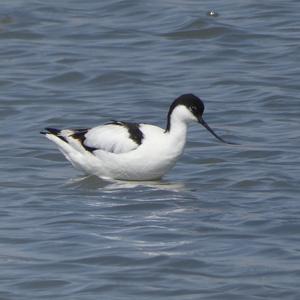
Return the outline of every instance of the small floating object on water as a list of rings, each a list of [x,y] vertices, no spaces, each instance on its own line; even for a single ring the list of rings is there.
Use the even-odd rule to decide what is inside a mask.
[[[174,166],[176,162],[183,152],[186,142],[187,128],[189,123],[194,122],[199,123],[221,142],[230,144],[216,134],[203,119],[204,105],[201,99],[192,94],[184,94],[174,100],[169,109],[167,116],[167,124],[165,129],[148,124],[117,121],[113,121],[93,128],[73,129],[66,129],[46,128],[42,133],[50,140],[56,144],[58,148],[72,165],[88,174],[92,174],[105,179],[132,180],[155,180],[159,179]]]
[[[208,12],[207,11],[207,15],[213,17],[218,17],[219,15],[216,11],[212,10]]]

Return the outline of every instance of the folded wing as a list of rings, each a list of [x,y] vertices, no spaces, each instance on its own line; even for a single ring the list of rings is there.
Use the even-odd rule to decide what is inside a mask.
[[[141,139],[132,138],[132,123],[129,129],[129,123],[118,122],[114,122],[105,125],[99,126],[89,129],[83,129],[75,130],[71,137],[78,139],[84,148],[89,151],[92,152],[99,150],[105,151],[113,153],[125,153],[133,150],[137,148],[141,143]],[[140,132],[141,136],[143,134]]]

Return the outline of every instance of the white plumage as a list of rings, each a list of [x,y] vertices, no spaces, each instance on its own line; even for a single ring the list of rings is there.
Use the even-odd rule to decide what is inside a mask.
[[[86,136],[86,145],[91,147],[118,154],[119,153],[123,153],[131,151],[137,148],[138,146],[131,138],[130,140],[130,135],[126,127],[121,125],[111,124],[106,125],[98,126],[91,129],[87,132]]]
[[[61,130],[49,128],[42,132],[47,138],[56,144],[58,148],[71,163],[75,167],[83,171],[88,174],[92,174],[107,179],[132,180],[156,180],[161,178],[167,171],[173,167],[177,160],[183,152],[186,140],[187,126],[191,121],[198,122],[208,129],[213,135],[223,142],[226,142],[215,134],[205,122],[202,117],[204,106],[201,100],[192,94],[189,94],[181,96],[174,101],[170,107],[167,120],[167,127],[165,130],[156,126],[145,124],[141,124],[113,121],[110,123],[89,129],[67,129]]]

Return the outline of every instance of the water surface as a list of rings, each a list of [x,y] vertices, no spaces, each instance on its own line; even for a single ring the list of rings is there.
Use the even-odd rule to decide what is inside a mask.
[[[0,14],[0,87],[1,91],[0,112],[1,199],[0,204],[0,299],[167,299],[299,299],[300,255],[299,120],[300,116],[299,87],[299,4],[297,0],[260,2],[212,1],[203,4],[195,0],[183,1],[79,1],[3,1]],[[90,127],[113,119],[149,122],[164,127],[169,103],[183,93],[193,93],[202,98],[206,106],[205,119],[221,136],[240,145],[234,146],[219,143],[203,128],[195,125],[190,128],[186,151],[176,167],[160,182],[106,182],[94,177],[85,177],[69,165],[58,151],[38,132],[44,127]],[[207,15],[212,9],[219,14],[215,17]]]

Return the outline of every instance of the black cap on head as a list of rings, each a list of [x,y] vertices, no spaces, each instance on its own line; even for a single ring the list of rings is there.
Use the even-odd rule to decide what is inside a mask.
[[[201,99],[196,96],[192,94],[186,94],[182,95],[176,99],[175,99],[170,108],[170,111],[172,111],[175,107],[179,105],[183,105],[187,107],[188,109],[193,108],[194,108],[195,111],[196,109],[200,112],[199,113],[203,114],[205,108],[203,103]]]
[[[170,107],[168,114],[168,119],[166,131],[170,131],[170,118],[173,111],[178,105],[183,105],[187,107],[195,116],[197,119],[201,118],[205,108],[203,103],[201,99],[196,96],[192,94],[183,94],[174,100]]]

